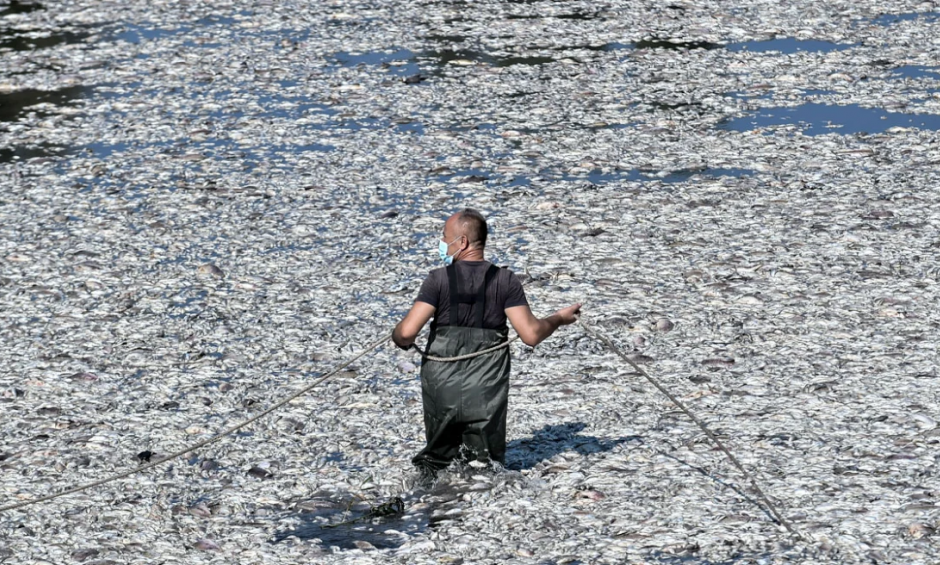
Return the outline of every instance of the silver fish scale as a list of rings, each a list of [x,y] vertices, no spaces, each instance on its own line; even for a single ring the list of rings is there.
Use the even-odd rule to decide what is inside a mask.
[[[922,2],[764,3],[757,9],[729,2],[402,2],[82,2],[0,6],[0,282],[2,339],[0,489],[3,504],[103,477],[186,446],[263,409],[355,353],[401,318],[433,264],[442,218],[462,205],[478,207],[491,219],[491,257],[526,278],[529,301],[539,315],[581,300],[587,317],[709,424],[809,540],[792,543],[771,523],[734,469],[657,391],[579,329],[567,328],[534,350],[515,344],[508,468],[500,473],[458,468],[426,494],[412,492],[410,457],[423,446],[418,357],[391,348],[380,350],[262,422],[182,459],[124,481],[0,516],[6,535],[0,557],[39,562],[171,562],[372,563],[598,563],[696,561],[932,562],[940,514],[934,482],[937,421],[935,310],[940,62],[937,7]],[[360,510],[406,494],[406,512],[383,535],[317,542],[310,526],[355,502]]]

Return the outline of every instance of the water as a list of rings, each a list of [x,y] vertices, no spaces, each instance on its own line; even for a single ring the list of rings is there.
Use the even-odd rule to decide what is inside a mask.
[[[81,98],[88,93],[91,89],[85,86],[72,86],[50,91],[27,89],[12,92],[5,94],[0,94],[0,122],[10,122],[15,121],[28,111],[34,111],[41,115],[46,113],[41,109],[30,109],[34,106],[40,104],[65,105]]]
[[[818,52],[822,53],[852,49],[857,44],[842,44],[821,40],[801,40],[794,38],[777,38],[769,40],[738,42],[724,45],[705,41],[681,41],[665,39],[655,39],[639,41],[633,44],[610,43],[603,46],[603,50],[610,51],[630,48],[634,49],[707,50],[726,49],[733,52],[741,52],[745,51],[758,53],[771,52],[779,52],[785,54],[789,54],[801,52]]]
[[[940,115],[932,114],[913,114],[897,112],[888,112],[882,109],[862,107],[856,104],[844,105],[833,105],[814,103],[808,103],[790,108],[777,108],[763,109],[743,117],[730,119],[718,126],[722,129],[734,131],[749,131],[759,128],[770,128],[787,125],[797,125],[804,134],[812,136],[830,133],[844,134],[865,133],[881,133],[893,127],[916,128],[930,130],[940,130]]]
[[[680,50],[690,50],[699,49],[710,50],[723,48],[724,46],[720,44],[703,41],[676,41],[665,39],[652,39],[648,40],[642,40],[633,44],[633,48],[638,49],[657,49]]]
[[[598,170],[593,171],[585,175],[575,175],[565,174],[555,177],[558,180],[569,182],[585,181],[595,185],[601,185],[614,182],[635,181],[645,182],[656,181],[669,184],[689,181],[695,177],[711,178],[726,177],[745,177],[754,175],[756,171],[740,168],[703,168],[705,169],[675,171],[659,173],[637,169],[610,172],[606,173]]]
[[[825,53],[850,49],[857,46],[856,44],[842,44],[821,40],[801,40],[793,38],[778,38],[770,40],[741,42],[728,44],[725,48],[736,53],[744,51],[761,53],[766,52],[779,52],[785,54],[789,54],[801,52],[816,52]]]
[[[913,13],[891,14],[887,14],[871,19],[870,23],[881,26],[888,26],[903,21],[910,21],[922,19],[928,22],[932,22],[940,20],[940,13],[936,12],[927,12],[921,13],[911,12]]]
[[[13,0],[4,8],[0,12],[0,18],[10,15],[17,14],[31,13],[32,12],[45,9],[40,3],[23,3]]]
[[[456,62],[467,61],[498,67],[508,67],[516,65],[544,65],[555,61],[554,57],[542,56],[495,56],[484,52],[468,49],[446,49],[417,52],[406,49],[398,49],[394,51],[383,51],[359,53],[339,52],[332,56],[338,67],[352,68],[361,65],[382,67],[385,71],[395,76],[406,77],[420,74],[439,75],[442,69]]]
[[[920,79],[918,78],[940,79],[940,67],[932,67],[917,65],[907,65],[891,69],[891,73],[899,76],[905,78]]]
[[[15,161],[23,161],[35,158],[45,158],[57,156],[65,156],[68,152],[69,148],[61,146],[57,146],[46,144],[42,144],[37,146],[26,146],[7,148],[0,148],[0,163],[7,163]]]
[[[94,34],[86,28],[78,27],[74,29],[63,29],[50,32],[25,32],[21,30],[0,29],[0,49],[10,49],[17,52],[21,52],[49,48],[65,44],[76,44],[81,43]]]
[[[600,18],[599,13],[573,12],[575,13],[570,13],[555,15],[529,14],[511,14],[507,16],[507,19],[513,20],[520,19],[537,19],[550,18],[566,20],[577,20],[586,21]]]

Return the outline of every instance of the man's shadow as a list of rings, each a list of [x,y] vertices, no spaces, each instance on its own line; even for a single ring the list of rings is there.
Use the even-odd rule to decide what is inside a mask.
[[[542,428],[534,432],[531,438],[512,440],[507,444],[506,467],[512,470],[530,469],[540,462],[549,459],[563,452],[573,451],[582,455],[609,451],[618,445],[630,441],[642,441],[641,436],[626,436],[614,439],[603,439],[592,436],[578,435],[587,426],[582,422],[569,422],[564,424],[554,425],[546,425]]]

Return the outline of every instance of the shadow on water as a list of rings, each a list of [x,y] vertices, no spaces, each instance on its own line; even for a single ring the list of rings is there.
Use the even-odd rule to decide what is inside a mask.
[[[356,549],[364,542],[378,549],[398,548],[406,542],[410,536],[428,530],[428,515],[423,512],[409,512],[407,506],[404,514],[378,518],[364,518],[351,523],[344,522],[367,515],[370,507],[362,502],[350,505],[350,503],[332,496],[299,502],[295,507],[301,511],[294,516],[301,522],[296,527],[275,532],[271,543],[278,543],[292,537],[302,540],[318,540],[325,548]]]
[[[540,462],[547,460],[561,453],[572,451],[584,455],[610,451],[616,446],[629,441],[637,441],[642,439],[638,436],[627,436],[615,439],[600,439],[596,437],[579,435],[587,426],[582,422],[570,422],[558,425],[547,425],[533,433],[532,437],[514,440],[510,441],[507,445],[506,467],[511,470],[530,469]]]
[[[940,115],[932,114],[917,114],[890,112],[877,108],[867,108],[856,105],[831,105],[815,103],[808,103],[790,108],[775,108],[763,109],[743,117],[730,119],[719,125],[719,129],[744,132],[760,128],[768,128],[778,126],[797,126],[806,135],[812,136],[830,133],[844,134],[865,133],[881,133],[893,127],[917,128],[925,130],[940,130]],[[773,132],[766,132],[767,136]]]
[[[20,2],[17,0],[12,0],[4,6],[0,6],[0,18],[10,15],[29,13],[45,9],[41,4],[33,2]]]
[[[0,122],[8,122],[15,121],[32,107],[39,104],[49,104],[61,106],[83,97],[89,91],[89,87],[78,85],[50,91],[27,89],[12,92],[5,94],[0,94]],[[37,113],[45,114],[41,109],[36,109]]]

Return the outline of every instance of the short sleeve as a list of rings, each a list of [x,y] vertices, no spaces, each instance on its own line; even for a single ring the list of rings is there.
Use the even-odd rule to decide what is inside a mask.
[[[510,308],[518,306],[528,306],[528,302],[521,282],[514,274],[507,270],[506,273],[508,276],[509,281],[507,287],[505,304],[504,308]]]
[[[430,272],[422,284],[415,301],[423,302],[429,304],[435,308],[439,307],[441,288],[438,273],[439,269]]]

